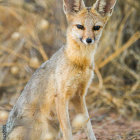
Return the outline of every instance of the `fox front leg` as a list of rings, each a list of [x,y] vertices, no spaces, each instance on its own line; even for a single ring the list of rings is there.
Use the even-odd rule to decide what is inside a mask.
[[[76,96],[71,100],[73,105],[74,105],[74,107],[77,113],[82,114],[87,118],[85,119],[89,121],[86,123],[86,125],[85,130],[87,134],[89,140],[96,140],[96,138],[94,133],[92,129],[91,120],[90,122],[88,111],[86,105],[85,98],[83,95],[82,97],[78,95],[74,95]]]
[[[70,123],[69,117],[68,106],[68,100],[66,98],[58,96],[55,101],[56,101],[56,109],[58,117],[60,124],[61,129],[63,134],[63,139],[66,140],[73,140],[72,135],[72,133]]]

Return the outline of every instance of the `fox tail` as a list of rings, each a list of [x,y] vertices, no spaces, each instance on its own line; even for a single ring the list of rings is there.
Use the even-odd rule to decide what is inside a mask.
[[[0,125],[0,140],[6,140],[6,125]]]

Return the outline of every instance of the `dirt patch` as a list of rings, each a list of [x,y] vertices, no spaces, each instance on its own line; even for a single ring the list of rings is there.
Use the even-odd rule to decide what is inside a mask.
[[[93,127],[93,129],[95,133],[97,140],[140,140],[140,121],[136,120],[129,120],[126,118],[121,117],[114,113],[101,113],[97,112],[93,114],[91,110],[90,114]],[[82,128],[81,130],[75,133],[74,136],[74,140],[87,140],[86,134],[84,132]],[[8,112],[10,107],[8,106],[6,109],[6,110],[2,107],[0,107],[1,109],[1,113],[3,109],[3,111],[7,111]],[[0,118],[0,125],[4,124],[7,121],[5,120],[1,120]]]
[[[95,117],[93,121],[92,120],[93,128],[93,129],[95,133],[97,140],[140,140],[140,121],[132,120],[134,121],[127,120],[127,118],[119,117],[116,114],[112,113],[108,115],[104,114],[102,114],[102,116],[98,114],[95,114]],[[87,140],[85,133],[80,132],[75,135],[75,140],[77,139],[82,140]],[[100,119],[103,115],[105,116],[107,116],[102,119]]]

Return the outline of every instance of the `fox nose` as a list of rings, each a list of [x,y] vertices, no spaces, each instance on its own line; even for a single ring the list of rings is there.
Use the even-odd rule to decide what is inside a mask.
[[[91,38],[87,38],[86,41],[88,44],[92,42],[92,39]]]

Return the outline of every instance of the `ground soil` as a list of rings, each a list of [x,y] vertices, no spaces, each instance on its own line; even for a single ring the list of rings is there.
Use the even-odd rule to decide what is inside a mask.
[[[97,140],[140,140],[140,121],[132,120],[128,120],[127,118],[119,117],[115,113],[111,113],[107,115],[106,114],[102,114],[102,116],[98,114],[96,116],[96,113],[93,122],[92,120],[93,128],[93,129],[95,133]],[[76,138],[81,140],[85,140],[87,139],[84,133],[80,133],[75,135],[78,137]]]
[[[90,111],[91,121],[92,121],[93,129],[95,133],[97,140],[140,140],[140,121],[136,120],[135,120],[124,118],[115,113],[102,113],[99,111],[93,113],[93,111]],[[81,130],[75,133],[74,136],[74,140],[87,140],[86,134],[84,132],[82,128]],[[5,106],[5,107],[0,106],[0,111],[4,111],[4,107],[5,109],[8,113],[9,111],[11,106]],[[0,120],[0,124],[4,124],[6,122],[6,118],[5,120]]]

